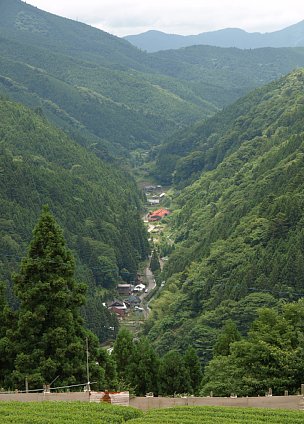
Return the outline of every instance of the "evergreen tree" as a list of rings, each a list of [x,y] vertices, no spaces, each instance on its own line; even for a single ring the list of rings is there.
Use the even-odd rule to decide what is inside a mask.
[[[98,345],[95,337],[84,328],[79,309],[84,304],[85,286],[76,282],[74,278],[74,261],[71,253],[66,247],[62,231],[49,211],[45,206],[39,220],[33,231],[33,237],[26,257],[22,262],[19,274],[14,276],[15,292],[20,301],[20,307],[17,324],[13,336],[13,341],[16,354],[12,376],[12,383],[22,387],[26,376],[31,388],[40,388],[45,384],[50,384],[57,376],[56,385],[86,383],[86,336],[90,339],[92,371],[98,379],[102,378],[103,370],[95,364],[94,358],[97,354]]]
[[[133,353],[130,364],[128,367],[128,375],[130,380],[131,386],[135,388],[135,391],[138,396],[143,396],[149,392],[157,393],[158,389],[157,382],[158,370],[159,362],[155,352],[147,338],[143,338],[135,344]]]
[[[184,358],[185,365],[188,371],[190,378],[190,382],[192,390],[192,391],[195,395],[197,393],[199,388],[200,388],[202,377],[202,373],[201,366],[199,358],[196,353],[195,349],[193,347],[189,347],[185,353]]]
[[[152,253],[151,259],[150,262],[150,268],[153,273],[154,273],[161,270],[160,264],[159,257],[157,252],[155,248]]]
[[[172,350],[165,354],[161,361],[159,369],[159,390],[162,395],[171,395],[185,393],[189,393],[191,389],[190,377],[188,369],[186,368],[184,360],[182,356],[178,351]]]
[[[119,332],[113,347],[113,351],[112,354],[116,362],[118,375],[120,379],[122,379],[125,383],[129,383],[128,372],[128,367],[131,363],[134,352],[133,336],[130,331],[125,328],[121,328]]]
[[[99,360],[103,367],[105,371],[105,374],[104,385],[103,389],[110,390],[117,390],[118,386],[118,379],[116,363],[114,358],[113,355],[109,354],[106,349],[101,349],[100,352],[99,356]]]
[[[242,338],[236,326],[235,322],[231,320],[227,320],[224,326],[222,331],[219,335],[215,344],[213,351],[215,356],[222,355],[227,357],[230,353],[230,346],[233,342],[238,341]]]

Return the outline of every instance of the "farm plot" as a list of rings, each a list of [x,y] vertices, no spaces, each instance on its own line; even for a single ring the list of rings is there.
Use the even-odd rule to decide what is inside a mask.
[[[165,409],[156,409],[145,413],[143,417],[128,421],[128,424],[299,424],[304,422],[304,411],[280,410],[245,408],[219,407],[177,407]]]
[[[130,419],[143,416],[142,412],[133,408],[115,406],[104,404],[97,404],[82,402],[30,402],[26,403],[18,402],[0,402],[0,424],[64,424],[68,423],[79,424],[119,424],[124,423]]]

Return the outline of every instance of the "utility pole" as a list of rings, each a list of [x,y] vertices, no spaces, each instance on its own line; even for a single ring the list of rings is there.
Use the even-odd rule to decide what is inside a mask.
[[[88,341],[88,337],[86,337],[86,360],[87,376],[87,390],[90,392],[91,391],[90,384],[89,366],[89,354]]]

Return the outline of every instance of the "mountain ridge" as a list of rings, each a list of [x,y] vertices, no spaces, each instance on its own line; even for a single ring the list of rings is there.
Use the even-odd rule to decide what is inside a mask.
[[[276,31],[263,33],[255,32],[251,33],[239,28],[226,28],[213,31],[205,32],[195,35],[190,35],[168,34],[162,31],[152,30],[140,34],[124,36],[124,39],[146,52],[156,52],[162,50],[166,50],[183,48],[195,45],[210,45],[220,47],[235,47],[243,49],[247,49],[267,47],[297,47],[304,46],[304,19],[302,21],[282,29]]]

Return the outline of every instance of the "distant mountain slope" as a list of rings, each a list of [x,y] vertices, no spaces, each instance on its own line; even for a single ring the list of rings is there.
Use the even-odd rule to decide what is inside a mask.
[[[304,46],[304,21],[277,31],[268,33],[249,33],[243,30],[236,28],[229,28],[193,35],[185,36],[174,34],[168,34],[158,31],[153,30],[137,35],[131,35],[123,37],[135,46],[147,52],[154,52],[162,50],[177,49],[194,45],[208,45],[220,47],[235,47],[243,49],[248,49],[266,47],[299,47]]]
[[[226,106],[250,91],[254,88],[265,84],[285,74],[298,67],[304,66],[304,48],[284,48],[278,49],[268,48],[249,50],[244,50],[233,48],[223,48],[207,46],[192,46],[184,49],[163,51],[149,55],[152,60],[152,66],[160,72],[184,82],[196,93],[219,107]]]
[[[300,64],[304,67],[304,48],[288,48],[276,49],[270,48],[251,50],[227,49],[205,46],[194,46],[184,49],[152,54],[162,57],[168,53],[167,61],[188,63],[188,75],[193,86],[197,86],[197,90],[204,89],[203,81],[199,79],[197,71],[200,67],[205,69],[204,80],[212,83],[217,81],[218,85],[216,88],[218,93],[221,86],[222,97],[225,92],[225,87],[233,85],[237,89],[244,94],[249,91],[249,85],[254,83],[256,87],[260,85],[261,81],[270,81],[275,78],[274,74],[280,69],[283,74],[288,73],[288,69],[297,68]],[[196,124],[195,129],[188,128],[168,138],[162,146],[160,146],[156,160],[155,175],[161,183],[171,184],[173,178],[175,184],[180,186],[188,183],[204,169],[203,153],[197,153],[200,149],[199,145],[203,146],[202,149],[208,149],[209,156],[214,144],[214,133],[223,134],[230,126],[232,132],[234,124],[230,114],[242,113],[245,103],[241,99],[238,103],[224,110],[213,118]],[[183,68],[179,67],[175,72],[180,74],[180,78],[184,77]],[[257,92],[252,96],[258,96]]]
[[[257,305],[297,299],[304,296],[303,272],[304,268],[304,133],[303,129],[304,113],[304,70],[298,70],[276,82],[255,91],[232,106],[191,133],[191,143],[203,157],[201,170],[197,174],[193,183],[181,191],[174,200],[176,211],[171,215],[170,238],[175,240],[175,249],[165,267],[162,278],[166,282],[158,299],[151,305],[154,317],[146,328],[160,351],[165,351],[173,347],[181,349],[194,341],[204,362],[210,359],[217,331],[226,319],[233,318],[243,333],[247,331]]]
[[[33,228],[43,204],[48,204],[64,231],[69,247],[73,250],[76,257],[78,278],[88,284],[88,296],[90,300],[86,308],[89,324],[102,339],[105,334],[104,322],[101,326],[103,312],[101,295],[105,289],[113,289],[118,282],[120,272],[129,273],[132,279],[137,271],[138,261],[146,257],[148,250],[146,235],[140,216],[140,199],[135,182],[127,172],[107,164],[68,138],[65,134],[54,127],[40,115],[12,102],[0,98],[0,264],[0,279],[11,283],[11,274],[17,270],[30,239]]]
[[[26,101],[28,105],[41,107],[56,124],[61,123],[70,133],[83,141],[89,136],[90,140],[88,144],[97,143],[102,151],[114,144],[114,154],[121,147],[121,155],[138,147],[146,148],[173,130],[196,120],[203,114],[211,115],[217,108],[203,99],[198,98],[180,83],[165,76],[153,76],[154,70],[148,73],[147,56],[125,41],[89,26],[53,15],[42,11],[17,0],[2,0],[0,19],[0,47],[2,84],[3,90],[17,100]]]
[[[1,29],[0,33],[5,34],[15,41],[21,41],[29,45],[31,44],[36,47],[45,48],[52,52],[74,57],[78,59],[97,63],[102,65],[119,63],[123,66],[136,67],[140,66],[142,55],[138,50],[125,41],[108,33],[78,22],[51,14],[19,0],[1,0],[0,5],[1,9],[0,20]]]
[[[34,109],[40,108],[51,121],[66,131],[79,143],[85,146],[100,157],[108,159],[112,156],[123,159],[136,149],[148,150],[153,146],[159,145],[165,138],[195,122],[213,115],[221,108],[231,103],[250,90],[282,75],[299,66],[304,66],[304,50],[300,49],[279,51],[271,50],[246,51],[199,46],[181,51],[162,52],[155,54],[145,54],[126,41],[89,26],[47,13],[18,0],[0,0],[0,91]]]

